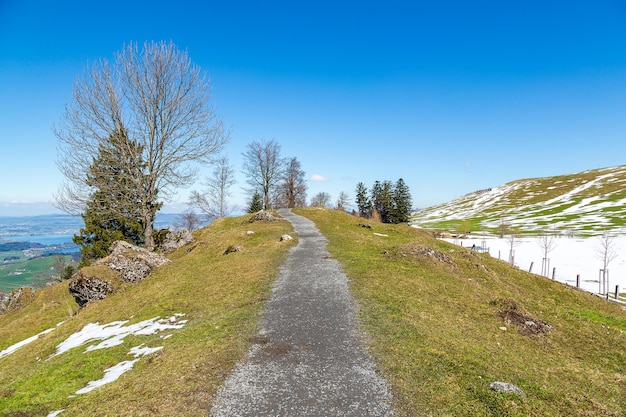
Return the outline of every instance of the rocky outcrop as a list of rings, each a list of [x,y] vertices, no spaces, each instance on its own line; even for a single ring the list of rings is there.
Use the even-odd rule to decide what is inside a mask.
[[[136,283],[145,279],[154,269],[171,262],[164,256],[144,249],[123,241],[117,241],[112,245],[108,256],[95,262],[91,266],[83,268],[72,276],[69,285],[69,292],[81,307],[91,301],[100,300],[115,292],[121,283]]]
[[[34,298],[34,290],[29,287],[20,287],[10,292],[6,298],[0,304],[0,313],[13,310],[17,310],[22,308],[31,302]]]
[[[266,211],[260,211],[256,213],[252,216],[252,217],[244,221],[243,224],[252,223],[258,221],[275,221],[280,219],[271,213]]]
[[[129,283],[135,283],[142,280],[154,269],[170,262],[167,258],[161,255],[133,245],[127,242],[121,241],[117,241],[111,246],[110,255],[95,262],[94,265],[106,265],[111,269],[119,272],[122,280]]]
[[[166,232],[162,242],[159,246],[160,251],[165,254],[170,253],[192,242],[195,240],[193,236],[189,230],[185,229],[181,229],[175,232],[167,231]]]
[[[104,299],[110,294],[115,292],[119,284],[120,278],[114,273],[104,266],[90,267],[84,268],[72,276],[68,287],[69,291],[79,306],[83,306],[91,301]]]

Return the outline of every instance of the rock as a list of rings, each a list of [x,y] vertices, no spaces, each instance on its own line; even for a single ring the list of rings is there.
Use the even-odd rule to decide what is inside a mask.
[[[81,270],[73,275],[69,283],[69,291],[79,306],[83,306],[91,301],[104,299],[107,296],[115,291],[117,287],[112,280],[101,276],[106,275],[110,277],[110,274],[97,274],[98,269],[88,267]]]
[[[275,221],[279,219],[271,213],[269,212],[264,211],[260,211],[256,213],[251,217],[251,218],[245,221],[244,220],[244,224],[248,223],[252,223],[256,221]]]
[[[225,250],[224,255],[230,254],[228,253],[241,252],[242,250],[242,248],[238,245],[231,245]]]
[[[163,240],[159,246],[159,248],[164,254],[168,254],[194,241],[195,240],[193,236],[189,230],[183,228],[175,232],[170,231],[166,231]]]
[[[281,236],[280,239],[281,243],[283,241],[289,241],[293,240],[293,237],[288,234],[285,234]]]
[[[250,236],[255,234],[255,232],[251,230],[249,230],[246,232],[247,236]]]
[[[370,229],[373,227],[369,224],[359,223],[358,226],[364,228]]]
[[[489,387],[497,392],[510,393],[516,394],[526,399],[524,392],[518,387],[512,384],[498,381],[490,383]]]
[[[4,300],[0,304],[0,313],[3,313],[7,311],[18,310],[29,304],[34,298],[34,290],[29,287],[20,287],[10,292]]]
[[[124,241],[117,241],[111,246],[110,255],[95,262],[94,265],[105,265],[112,269],[120,272],[122,280],[129,283],[135,283],[142,280],[154,269],[170,262],[167,258],[161,255],[133,245]]]

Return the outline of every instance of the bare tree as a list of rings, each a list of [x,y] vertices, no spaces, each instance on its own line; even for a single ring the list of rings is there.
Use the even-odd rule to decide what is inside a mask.
[[[348,204],[350,204],[350,198],[349,196],[346,192],[342,191],[339,194],[336,204],[336,208],[339,210],[345,210]]]
[[[509,263],[514,266],[515,254],[514,249],[519,243],[519,235],[515,233],[510,233],[512,234],[507,235],[506,240],[509,245]]]
[[[537,243],[541,249],[543,255],[542,264],[542,270],[541,274],[545,276],[549,276],[549,266],[550,260],[548,256],[551,251],[555,249],[557,244],[556,239],[554,235],[548,232],[548,230],[543,230],[541,234],[537,239]]]
[[[266,210],[272,208],[274,201],[277,197],[277,188],[284,172],[284,161],[280,155],[280,145],[274,140],[268,141],[255,141],[247,145],[246,151],[242,154],[244,158],[242,171],[246,175],[248,183],[250,187],[249,192],[252,194],[257,191],[261,192],[263,199],[263,209]]]
[[[85,184],[86,176],[100,146],[108,143],[110,136],[122,132],[128,136],[128,142],[140,145],[127,147],[127,152],[132,155],[139,148],[141,153],[127,159],[139,162],[128,168],[135,186],[133,198],[139,201],[146,248],[154,249],[153,226],[155,207],[161,199],[168,201],[178,188],[190,185],[197,174],[192,164],[209,162],[211,156],[220,151],[229,137],[210,103],[209,80],[201,69],[192,63],[186,51],[181,51],[171,42],[146,42],[141,50],[133,43],[126,45],[116,54],[112,64],[104,60],[95,63],[75,82],[72,101],[66,105],[60,126],[54,128],[54,132],[60,143],[57,163],[66,180],[55,196],[57,207],[71,214],[80,214],[94,188]]]
[[[231,195],[230,191],[230,187],[236,183],[234,176],[234,168],[230,165],[227,157],[221,157],[215,161],[215,166],[210,177],[206,178],[204,184],[206,188],[203,193],[194,190],[191,194],[189,204],[196,207],[211,219],[220,218],[230,215],[234,208],[228,204],[228,199]]]
[[[202,220],[198,214],[192,209],[187,209],[178,216],[173,226],[178,229],[186,229],[192,231],[198,228],[202,224]]]
[[[602,293],[609,293],[609,282],[608,268],[610,263],[617,258],[618,254],[615,242],[615,236],[605,231],[602,236],[599,237],[599,246],[596,252],[598,259],[602,261],[602,268],[600,271],[600,287],[599,291]]]
[[[331,203],[331,195],[326,192],[319,192],[319,193],[312,197],[311,204],[311,206],[324,207],[328,207]]]
[[[300,163],[295,156],[288,159],[286,163],[282,181],[279,186],[279,197],[278,205],[286,208],[302,207],[306,206],[307,188],[305,177],[305,173],[302,169]]]

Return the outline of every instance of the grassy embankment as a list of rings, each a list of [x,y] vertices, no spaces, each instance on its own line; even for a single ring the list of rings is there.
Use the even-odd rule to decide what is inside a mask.
[[[256,333],[260,312],[270,292],[270,286],[293,243],[279,242],[279,237],[292,229],[286,221],[242,225],[242,218],[218,220],[196,234],[197,242],[172,254],[172,263],[157,270],[141,283],[123,286],[117,293],[104,300],[90,304],[80,311],[67,291],[67,282],[38,291],[34,302],[24,309],[0,316],[0,350],[63,322],[58,328],[12,354],[0,359],[0,416],[44,416],[55,410],[66,409],[60,416],[206,416],[214,393],[235,364],[249,348],[251,336]],[[57,345],[89,323],[103,324],[118,320],[128,320],[133,323],[159,316],[167,317],[177,313],[184,313],[189,321],[184,328],[170,332],[173,336],[163,341],[158,335],[127,337],[121,346],[85,353],[85,345],[48,360],[55,351]],[[115,382],[101,387],[87,394],[67,398],[91,381],[102,378],[104,370],[123,361],[133,359],[128,353],[130,347],[142,344],[150,347],[165,346],[162,350],[140,360],[130,372],[123,375]],[[229,244],[242,245],[242,252],[222,255]],[[255,235],[247,236],[247,230],[255,231]]]
[[[505,263],[433,239],[429,233],[399,225],[372,224],[373,230],[357,226],[367,222],[333,210],[306,209],[298,212],[314,220],[329,242],[329,251],[344,267],[360,306],[360,315],[371,344],[371,351],[394,392],[394,406],[402,416],[626,416],[626,314],[622,308],[554,282],[510,267]],[[59,328],[0,361],[0,415],[33,416],[63,408],[72,416],[207,415],[214,392],[250,345],[249,339],[256,331],[262,306],[290,244],[278,243],[278,237],[291,229],[287,222],[241,224],[241,218],[220,221],[201,231],[191,253],[186,248],[170,256],[175,262],[162,268],[142,283],[123,287],[120,292],[78,312],[63,283],[39,292],[34,303],[23,310],[0,317],[0,350],[65,320]],[[164,341],[155,336],[127,338],[123,346],[84,354],[82,347],[46,361],[58,343],[90,322],[106,323],[115,320],[139,321],[159,315],[164,317],[186,312],[189,324]],[[166,348],[137,362],[134,369],[115,382],[84,395],[66,398],[89,381],[101,378],[104,369],[129,358],[128,348],[142,343]],[[487,385],[496,380],[514,383],[525,392],[526,398],[493,392]],[[547,334],[534,334],[522,322],[532,320],[553,326]],[[243,252],[222,256],[225,247],[233,243],[243,245]],[[245,234],[247,229],[258,232],[250,237]]]
[[[351,286],[360,306],[360,317],[371,340],[371,351],[393,389],[395,406],[402,416],[626,416],[626,313],[623,308],[569,287],[511,267],[505,263],[434,239],[430,233],[400,225],[372,224],[373,229],[362,228],[357,224],[367,222],[336,211],[306,209],[297,212],[313,220],[328,239],[331,255],[339,260],[351,281]],[[510,382],[521,388],[526,395],[525,400],[514,394],[497,393],[488,387],[492,381]],[[548,324],[553,328],[542,334],[542,323]],[[538,326],[526,325],[525,321],[534,321]]]

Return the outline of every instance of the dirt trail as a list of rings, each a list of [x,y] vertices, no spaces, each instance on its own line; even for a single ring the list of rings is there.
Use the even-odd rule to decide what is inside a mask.
[[[276,282],[266,312],[263,327],[245,360],[238,365],[219,394],[210,416],[392,416],[386,382],[376,373],[373,359],[364,351],[362,336],[355,321],[354,301],[348,289],[346,276],[340,270],[338,263],[330,257],[326,247],[326,241],[312,222],[287,210],[279,210],[280,214],[292,223],[299,237],[299,244],[293,249]]]

